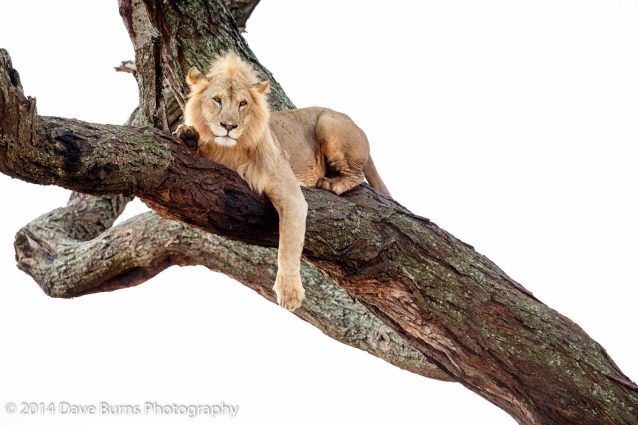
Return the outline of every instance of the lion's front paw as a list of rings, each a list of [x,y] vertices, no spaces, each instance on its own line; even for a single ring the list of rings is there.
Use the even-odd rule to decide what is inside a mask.
[[[294,310],[300,306],[304,297],[305,290],[303,288],[299,274],[294,275],[285,275],[278,272],[275,284],[273,288],[277,295],[278,304],[282,307],[290,311]]]
[[[180,124],[176,130],[174,134],[176,138],[180,140],[190,148],[197,148],[199,138],[199,134],[195,128],[184,124]]]

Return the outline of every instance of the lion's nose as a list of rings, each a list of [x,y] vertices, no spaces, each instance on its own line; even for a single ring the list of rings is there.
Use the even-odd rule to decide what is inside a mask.
[[[220,125],[224,128],[229,132],[238,127],[238,125],[233,123],[221,122],[220,121]]]

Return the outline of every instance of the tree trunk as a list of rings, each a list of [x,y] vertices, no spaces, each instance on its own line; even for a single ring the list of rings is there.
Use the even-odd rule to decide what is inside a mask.
[[[318,189],[303,189],[309,209],[304,257],[453,379],[507,411],[521,424],[638,424],[638,387],[619,370],[604,350],[573,322],[543,304],[486,258],[424,218],[419,217],[364,185],[340,197]],[[25,99],[17,89],[17,79],[6,58],[0,71],[0,132],[0,171],[39,184],[54,184],[93,194],[123,193],[137,195],[161,215],[222,236],[266,247],[276,246],[277,217],[268,201],[255,195],[237,175],[194,154],[167,134],[154,129],[96,125],[69,120],[36,116],[34,101]],[[139,78],[143,115],[155,126],[166,127],[162,90],[158,89],[160,69],[178,99],[183,101],[183,74],[193,63],[201,66],[222,47],[232,47],[255,62],[223,6],[219,1],[146,2],[144,8],[137,2],[122,2],[123,16],[136,47],[138,69],[148,74]],[[138,262],[125,253],[138,248],[154,231],[137,233],[153,215],[136,218],[138,226],[99,230],[74,229],[75,240],[87,240],[96,256],[111,250],[123,253],[118,260],[102,272],[92,290],[104,290],[137,284],[172,264],[193,264],[203,260],[188,248],[190,227],[167,222],[165,248]],[[42,282],[43,263],[51,262],[67,246],[60,235],[25,233],[18,237],[17,247],[21,266]],[[81,270],[93,257],[62,258],[69,270]],[[231,265],[247,261],[245,253],[239,250],[224,273],[239,273]],[[49,282],[49,286],[67,291],[73,281]],[[121,200],[114,200],[110,210],[118,211]],[[86,290],[74,287],[66,294],[79,294]],[[257,291],[272,298],[266,286]],[[78,197],[66,208],[77,209]]]

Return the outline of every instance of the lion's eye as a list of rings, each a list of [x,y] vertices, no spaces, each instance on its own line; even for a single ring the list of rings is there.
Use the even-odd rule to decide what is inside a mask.
[[[247,105],[247,101],[246,100],[242,100],[239,105],[241,107],[245,106]]]
[[[221,98],[217,97],[215,97],[214,96],[213,101],[216,103],[220,105],[221,105],[222,101]]]

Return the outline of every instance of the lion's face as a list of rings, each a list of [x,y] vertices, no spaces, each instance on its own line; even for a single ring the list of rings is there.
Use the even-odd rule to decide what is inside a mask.
[[[195,68],[190,70],[186,79],[191,89],[186,115],[191,122],[187,123],[196,127],[202,139],[206,142],[213,141],[220,146],[231,148],[239,144],[251,142],[252,134],[263,129],[268,119],[268,110],[266,97],[269,87],[268,82],[259,82],[251,69],[243,69],[247,67],[243,62],[235,63],[226,57],[223,63],[214,63],[209,75],[204,75]],[[250,137],[241,137],[248,134]]]
[[[245,84],[237,79],[219,78],[209,82],[207,86],[199,95],[199,101],[203,120],[213,136],[216,143],[225,147],[234,147],[244,130],[246,122],[250,117],[253,102],[250,93]]]

